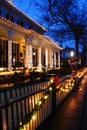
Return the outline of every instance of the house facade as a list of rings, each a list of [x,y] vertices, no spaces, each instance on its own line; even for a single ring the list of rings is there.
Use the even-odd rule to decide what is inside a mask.
[[[39,71],[43,70],[41,69],[43,68],[47,69],[51,69],[55,68],[60,67],[60,51],[63,49],[60,47],[55,43],[47,36],[42,35],[46,32],[46,29],[33,20],[18,9],[11,3],[6,0],[0,0],[0,71],[5,70],[11,71],[15,68],[19,69],[17,68],[25,67],[29,69],[33,69],[35,68]]]

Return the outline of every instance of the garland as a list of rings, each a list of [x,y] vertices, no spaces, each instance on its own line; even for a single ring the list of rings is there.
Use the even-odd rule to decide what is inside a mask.
[[[41,105],[45,102],[46,98],[47,100],[50,95],[52,91],[52,88],[50,84],[49,86],[46,90],[44,95],[43,98],[40,99],[36,105],[35,103],[35,106],[33,110],[31,110],[33,111],[29,113],[31,114],[26,115],[25,119],[24,120],[20,122],[19,127],[20,130],[22,130],[24,125],[28,124],[32,119],[35,119],[35,116],[34,116],[38,110],[43,106]]]
[[[69,82],[68,80],[67,84],[66,82],[62,88],[62,85],[61,84],[56,86],[54,83],[54,81],[51,81],[51,85],[49,85],[45,92],[44,96],[42,96],[44,97],[40,99],[36,105],[35,103],[35,106],[31,113],[26,116],[24,120],[20,122],[19,127],[20,130],[22,130],[24,126],[25,125],[29,123],[32,119],[35,119],[35,116],[34,116],[38,110],[41,110],[39,109],[43,106],[42,105],[50,95],[52,91],[52,89],[57,88],[54,90],[59,91],[59,90],[65,92],[70,91],[68,90],[73,88],[71,87],[74,87],[75,84],[78,80],[80,78],[85,74],[87,70],[85,69],[81,70],[79,71],[81,72],[79,72],[74,75],[73,76]]]

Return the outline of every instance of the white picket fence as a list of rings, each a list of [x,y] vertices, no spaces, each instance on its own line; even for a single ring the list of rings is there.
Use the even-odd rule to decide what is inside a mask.
[[[39,83],[34,85],[28,85],[11,89],[10,89],[6,91],[0,91],[0,130],[18,130],[20,125],[25,118],[27,114],[28,116],[30,112],[31,113],[35,106],[44,96],[46,90],[50,84],[50,81],[46,81],[48,82]],[[50,94],[46,101],[42,104],[40,109],[35,113],[34,118],[29,121],[29,123],[23,125],[23,128],[20,129],[27,130],[34,130],[49,116],[52,112],[52,94]],[[61,86],[58,91],[56,93],[56,105],[57,107],[60,103],[66,96],[71,90],[64,92],[66,91],[61,91]],[[65,85],[62,85],[62,89],[63,87]]]

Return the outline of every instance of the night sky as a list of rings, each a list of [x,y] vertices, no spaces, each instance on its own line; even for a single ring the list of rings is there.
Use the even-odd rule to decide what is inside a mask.
[[[39,11],[38,7],[36,7],[35,2],[34,0],[20,0],[22,1],[18,0],[11,0],[15,6],[27,15],[40,24],[42,23],[40,23],[41,15],[43,13],[43,9],[42,11]],[[69,41],[71,42],[67,42],[63,44],[63,48],[65,48],[67,46],[74,47],[74,41]],[[48,0],[36,0],[39,1],[39,2],[43,8],[45,6],[48,4],[47,1]],[[83,4],[87,1],[85,0],[77,0],[81,2],[79,2],[80,4],[79,5]],[[81,46],[79,47],[80,49],[81,52]],[[55,42],[58,43],[58,42],[59,41]]]
[[[36,21],[38,22],[39,20],[38,21],[40,14],[41,16],[41,13],[36,6],[34,0],[20,0],[22,1],[18,0],[12,0],[14,5],[19,9],[32,18]],[[36,1],[40,1],[40,3],[43,7],[43,3],[47,3],[46,1],[48,0],[41,1],[39,0]],[[44,1],[45,1],[46,2],[44,2]]]

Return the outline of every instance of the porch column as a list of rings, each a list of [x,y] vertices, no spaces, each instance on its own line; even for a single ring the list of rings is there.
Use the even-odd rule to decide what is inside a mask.
[[[9,32],[8,33],[9,37],[8,44],[8,71],[12,71],[12,31],[11,31]]]
[[[45,67],[49,68],[48,67],[48,49],[46,47],[45,52]]]
[[[54,68],[56,68],[56,52],[54,52]]]
[[[58,67],[60,67],[60,51],[58,51]]]
[[[27,38],[25,45],[25,67],[28,67],[26,68],[31,69],[33,65],[33,63],[32,56],[33,58],[32,52],[33,54],[32,50],[33,52],[33,46],[30,42],[29,44],[30,40],[28,39]]]
[[[48,68],[51,69],[52,69],[52,50],[49,50],[48,53]]]
[[[40,72],[42,67],[41,66],[41,47],[38,47],[38,69]]]
[[[51,54],[52,62],[51,64],[53,69],[54,65],[54,54],[52,50],[52,56]]]

